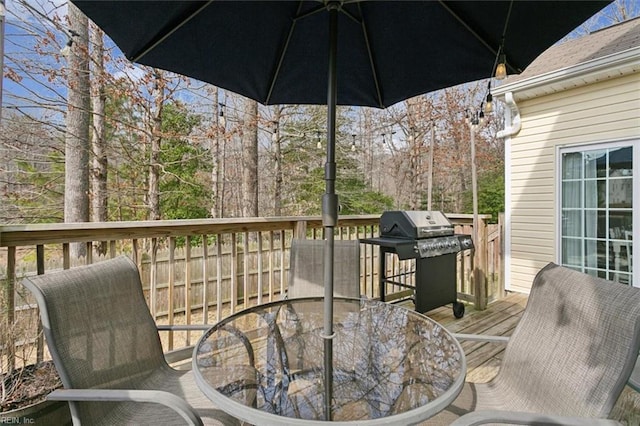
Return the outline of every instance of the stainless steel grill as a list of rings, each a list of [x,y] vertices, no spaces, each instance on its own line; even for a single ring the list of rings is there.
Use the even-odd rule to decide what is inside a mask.
[[[461,251],[475,248],[470,235],[454,233],[454,227],[444,214],[438,211],[387,211],[382,214],[380,220],[380,237],[362,239],[361,242],[380,246],[380,288],[381,300],[385,301],[386,285],[391,284],[412,288],[416,311],[424,312],[449,303],[453,304],[454,315],[460,319],[464,314],[464,304],[457,302],[457,291],[456,254]],[[386,276],[386,262],[388,253],[396,255],[401,260],[415,259],[415,286],[409,286],[396,280],[396,276]]]

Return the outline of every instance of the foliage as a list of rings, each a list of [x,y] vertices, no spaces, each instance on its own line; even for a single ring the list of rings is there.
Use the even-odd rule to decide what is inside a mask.
[[[208,156],[207,151],[201,146],[183,137],[191,132],[193,128],[200,124],[201,117],[190,113],[180,104],[175,102],[166,104],[163,109],[162,122],[162,130],[165,135],[160,158],[163,165],[163,173],[160,181],[161,205],[163,219],[177,219],[204,218],[209,216],[211,195],[211,190],[206,179],[211,171],[211,163],[204,161]]]
[[[19,185],[27,185],[39,189],[32,193],[33,197],[25,197],[24,193],[16,194],[15,203],[23,213],[23,218],[29,221],[34,219],[38,222],[43,223],[50,223],[62,221],[61,212],[64,182],[64,157],[58,152],[54,151],[47,154],[47,162],[43,165],[27,160],[16,161],[16,165],[19,172],[17,180]],[[38,211],[37,216],[31,218],[31,212]]]
[[[0,221],[15,223],[57,222],[62,220],[63,193],[64,187],[64,163],[61,134],[48,128],[45,124],[27,117],[20,117],[13,114],[3,116],[3,131],[0,137],[0,150],[3,160],[0,164],[0,176],[3,201],[0,205]]]
[[[479,181],[478,202],[478,208],[480,212],[492,215],[491,223],[497,223],[498,218],[498,214],[505,211],[504,198],[505,200],[504,174],[500,172],[494,172],[483,175]]]
[[[299,115],[289,121],[283,132],[290,136],[284,141],[282,153],[283,163],[287,175],[285,193],[290,195],[285,201],[285,209],[288,214],[309,215],[321,214],[321,199],[326,189],[324,171],[324,164],[326,160],[326,134],[318,129],[322,129],[326,119],[326,107],[302,107]],[[336,176],[335,188],[339,198],[340,215],[378,213],[393,206],[392,198],[368,187],[365,181],[365,174],[362,166],[358,160],[360,154],[352,150],[353,137],[349,134],[353,118],[348,108],[338,108],[336,143]]]
[[[146,161],[142,134],[138,128],[141,118],[128,92],[127,82],[123,80],[116,80],[106,88],[105,122],[106,132],[105,136],[109,147],[108,170],[108,216],[110,220],[143,220],[146,216],[146,211],[143,207],[146,181]]]
[[[478,214],[492,214],[491,223],[497,223],[499,213],[504,212],[504,198],[505,194],[504,181],[504,174],[500,171],[490,171],[482,174],[478,178]],[[471,189],[464,194],[465,203],[463,212],[469,214],[473,213],[472,196]]]

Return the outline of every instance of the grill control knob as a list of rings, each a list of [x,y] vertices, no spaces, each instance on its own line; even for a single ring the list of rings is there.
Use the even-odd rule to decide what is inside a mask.
[[[471,248],[473,245],[471,238],[465,238],[461,240],[461,246],[465,249]]]

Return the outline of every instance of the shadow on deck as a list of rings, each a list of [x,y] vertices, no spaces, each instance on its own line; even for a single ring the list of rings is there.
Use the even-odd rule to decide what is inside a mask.
[[[503,335],[507,336],[511,335],[521,316],[527,302],[527,295],[519,293],[508,293],[506,297],[490,304],[486,310],[480,311],[476,310],[471,306],[467,306],[466,312],[463,318],[457,319],[453,316],[451,306],[447,305],[427,312],[426,315],[446,327],[448,331],[455,333],[474,334]],[[506,344],[502,344],[465,341],[462,345],[467,359],[467,381],[474,382],[487,382],[497,373]]]

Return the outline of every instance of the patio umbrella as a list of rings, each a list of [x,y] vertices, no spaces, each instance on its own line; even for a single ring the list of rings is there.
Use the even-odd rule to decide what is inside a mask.
[[[509,72],[520,72],[544,50],[610,2],[600,1],[299,1],[71,1],[109,35],[131,61],[183,74],[254,99],[264,104],[327,104],[327,158],[325,166],[326,191],[322,200],[322,217],[326,240],[325,261],[325,314],[324,331],[330,356],[330,337],[333,333],[333,235],[338,215],[338,201],[335,192],[336,167],[335,158],[336,105],[372,106],[383,108],[413,96],[462,83],[490,77],[499,55],[504,54]]]

